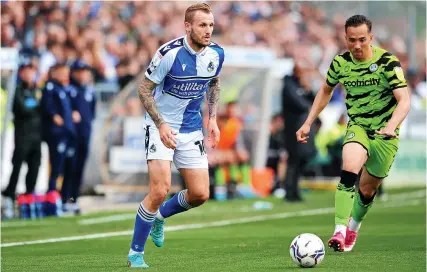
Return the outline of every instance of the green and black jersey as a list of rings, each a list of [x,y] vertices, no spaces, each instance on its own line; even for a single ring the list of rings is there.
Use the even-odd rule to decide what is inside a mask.
[[[333,87],[340,82],[347,91],[346,100],[346,105],[349,118],[349,125],[356,124],[362,127],[367,131],[373,131],[385,127],[398,103],[393,94],[393,90],[407,86],[403,71],[397,58],[385,50],[378,47],[372,46],[373,52],[373,58],[365,62],[359,62],[353,58],[350,52],[346,52],[341,55],[337,55],[333,60],[327,74],[327,84]]]

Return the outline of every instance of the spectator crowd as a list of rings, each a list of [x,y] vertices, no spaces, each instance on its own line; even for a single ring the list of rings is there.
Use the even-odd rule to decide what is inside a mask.
[[[61,196],[54,197],[52,203],[58,199],[71,205],[65,209],[79,211],[75,205],[82,179],[80,171],[73,177],[67,177],[67,170],[77,167],[82,171],[87,155],[90,136],[90,125],[95,116],[95,96],[93,86],[98,83],[116,84],[118,92],[145,69],[158,48],[165,42],[183,35],[183,14],[188,6],[186,2],[116,2],[56,1],[25,2],[5,1],[1,3],[1,47],[13,47],[19,49],[20,63],[18,85],[13,109],[15,129],[31,129],[41,123],[45,126],[40,136],[35,129],[27,133],[34,133],[34,145],[39,147],[42,140],[49,144],[50,159],[53,163],[48,191],[57,191],[56,182],[58,176],[63,176]],[[329,17],[324,10],[306,2],[278,2],[274,1],[244,2],[220,1],[210,3],[215,17],[214,41],[224,46],[235,45],[253,47],[267,47],[274,50],[278,58],[292,58],[296,64],[295,75],[284,80],[296,80],[295,84],[304,89],[308,97],[320,88],[333,55],[346,51],[344,28],[345,17],[341,14]],[[234,101],[223,108],[219,123],[222,129],[229,131],[230,139],[224,138],[219,153],[212,152],[210,163],[212,170],[211,174],[221,185],[228,184],[228,197],[235,196],[237,180],[248,184],[248,165],[250,153],[241,143],[240,134],[242,122],[235,114],[237,105]],[[414,108],[426,109],[426,91],[425,37],[420,37],[415,43],[417,63],[409,63],[408,49],[400,36],[393,34],[393,29],[380,28],[376,44],[389,50],[399,58],[406,75],[412,95]],[[16,149],[13,161],[14,169],[9,186],[2,194],[14,201],[17,178],[21,164],[25,162],[32,166],[27,178],[27,196],[33,193],[40,157],[40,150],[27,147],[25,142],[15,135]],[[283,149],[290,136],[280,137],[287,129],[294,129],[290,121],[278,114],[272,118],[270,147],[268,163],[275,171],[286,169],[285,163],[289,154],[297,151]],[[316,160],[321,162],[329,155],[329,161],[335,164],[339,155],[336,145],[345,125],[344,117],[331,131],[325,132],[316,139]],[[338,85],[331,102],[343,103],[346,91]],[[299,175],[302,162],[298,159],[286,170],[293,175]],[[321,163],[323,174],[337,172],[333,167]],[[303,165],[311,165],[314,161],[303,158]],[[278,179],[284,181],[286,174],[281,170]],[[290,200],[299,200],[299,195],[295,194]],[[223,166],[228,166],[229,172],[223,172]],[[292,184],[288,191],[295,190]],[[332,143],[324,139],[335,139]],[[320,120],[316,124],[320,130]],[[319,168],[312,168],[313,173]],[[5,88],[2,84],[2,94]]]

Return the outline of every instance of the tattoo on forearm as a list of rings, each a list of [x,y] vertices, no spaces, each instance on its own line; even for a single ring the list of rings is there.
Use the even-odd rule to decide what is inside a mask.
[[[154,98],[152,94],[152,92],[156,85],[150,80],[145,77],[142,81],[138,89],[139,97],[145,109],[148,113],[158,129],[160,125],[165,122],[162,117],[156,106]]]
[[[209,84],[209,88],[207,94],[208,105],[209,113],[209,119],[214,118],[216,118],[217,109],[219,100],[220,92],[220,82],[219,78],[215,78],[211,80]]]

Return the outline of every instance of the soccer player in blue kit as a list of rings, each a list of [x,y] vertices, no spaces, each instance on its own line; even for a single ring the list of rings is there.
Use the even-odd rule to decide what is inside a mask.
[[[139,206],[137,213],[133,237],[128,257],[128,267],[149,268],[144,260],[144,247],[149,234],[157,247],[163,246],[164,240],[163,226],[166,218],[201,205],[209,198],[209,181],[207,156],[204,146],[204,137],[202,131],[201,105],[206,92],[208,103],[209,114],[208,129],[208,139],[213,149],[220,140],[220,132],[216,122],[217,106],[219,100],[220,86],[219,75],[224,59],[224,50],[218,45],[210,41],[214,26],[214,18],[210,6],[203,3],[191,5],[186,11],[184,23],[186,35],[165,44],[158,49],[147,70],[138,90],[140,99],[146,110],[146,137],[145,142],[149,176],[149,192]],[[172,160],[183,177],[188,189],[181,191],[164,203],[171,185],[171,164]]]

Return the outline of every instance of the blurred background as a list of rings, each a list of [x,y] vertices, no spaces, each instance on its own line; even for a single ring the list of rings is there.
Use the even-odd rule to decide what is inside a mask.
[[[341,169],[341,144],[347,120],[344,103],[345,91],[341,85],[336,87],[331,102],[313,126],[314,138],[298,160],[304,161],[299,169],[288,171],[288,162],[295,130],[294,112],[302,119],[308,111],[317,91],[322,84],[331,61],[335,55],[346,51],[344,24],[348,17],[357,13],[365,15],[373,21],[374,44],[388,50],[399,58],[405,73],[412,99],[411,111],[401,128],[401,142],[399,151],[389,177],[385,181],[384,188],[421,185],[425,184],[426,150],[426,2],[257,2],[209,1],[215,17],[215,27],[212,40],[224,47],[226,55],[221,78],[222,89],[219,122],[223,139],[219,149],[208,150],[211,179],[212,199],[221,200],[244,197],[276,195],[280,197],[300,186],[303,191],[334,189]],[[15,148],[14,130],[20,121],[14,115],[15,94],[25,74],[22,69],[31,65],[35,72],[30,79],[35,87],[45,91],[47,82],[55,77],[50,71],[59,63],[66,63],[72,70],[87,69],[91,71],[90,81],[86,84],[94,93],[96,100],[96,116],[91,122],[91,133],[86,166],[84,170],[80,204],[84,212],[114,204],[140,201],[148,189],[147,169],[144,144],[144,111],[137,95],[138,84],[151,58],[162,44],[185,34],[183,25],[184,11],[193,2],[106,2],[60,1],[26,2],[1,1],[1,186],[3,190],[8,186],[13,168],[12,159]],[[47,144],[43,142],[35,193],[46,193],[51,169]],[[26,193],[26,175],[28,168],[24,163],[20,172],[15,194]],[[174,169],[172,193],[180,190],[183,184],[178,172]],[[295,170],[301,177],[300,181],[288,177]],[[77,61],[83,68],[74,68]],[[56,187],[61,188],[61,176]]]

